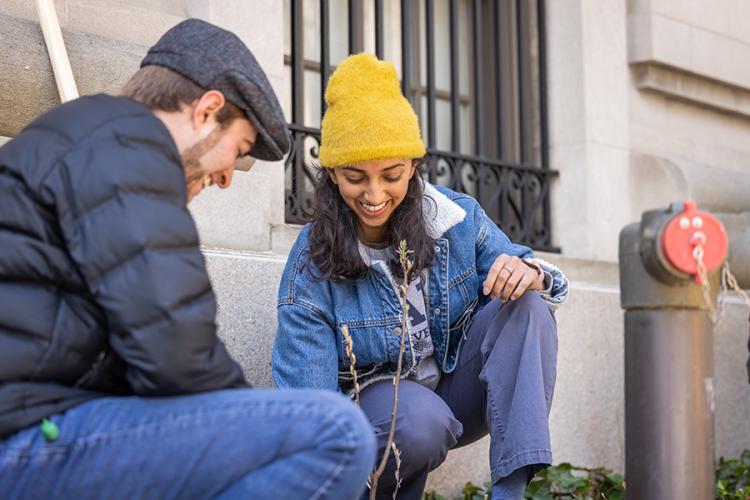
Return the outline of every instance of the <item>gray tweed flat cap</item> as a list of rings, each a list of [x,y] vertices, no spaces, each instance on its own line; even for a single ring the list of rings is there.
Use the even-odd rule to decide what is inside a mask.
[[[257,130],[258,134],[250,155],[258,159],[274,161],[280,160],[290,149],[289,133],[281,107],[265,74],[253,55],[243,42],[233,33],[199,19],[188,19],[167,31],[149,51],[141,63],[141,67],[149,65],[159,65],[170,69],[188,78],[203,88],[221,91],[227,100],[244,110],[249,120]]]

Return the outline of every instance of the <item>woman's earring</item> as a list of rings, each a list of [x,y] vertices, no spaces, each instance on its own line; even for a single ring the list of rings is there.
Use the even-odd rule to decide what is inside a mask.
[[[203,187],[204,189],[210,186],[212,181],[211,182],[211,178],[209,175],[205,175],[202,180]]]

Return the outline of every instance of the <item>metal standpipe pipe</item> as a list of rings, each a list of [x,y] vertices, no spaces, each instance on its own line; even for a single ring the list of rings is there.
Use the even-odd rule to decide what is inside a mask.
[[[740,213],[714,213],[727,232],[729,239],[729,249],[727,261],[733,274],[737,280],[740,287],[744,289],[750,288],[750,212],[744,212]]]
[[[727,243],[726,233],[718,220],[708,213],[697,211],[692,201],[684,204],[673,204],[669,209],[650,211],[643,214],[641,222],[624,227],[620,235],[619,249],[621,304],[625,312],[625,441],[627,497],[639,500],[710,500],[714,498],[714,389],[713,330],[702,285],[696,282],[696,264],[693,258],[695,246],[700,246],[710,285],[710,300],[714,305],[720,282],[720,266],[726,257]]]

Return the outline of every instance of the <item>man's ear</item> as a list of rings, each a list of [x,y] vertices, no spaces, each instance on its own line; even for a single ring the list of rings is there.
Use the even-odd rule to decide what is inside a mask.
[[[216,117],[226,102],[223,93],[217,90],[209,90],[203,94],[194,104],[192,115],[194,126],[201,127],[211,122],[216,122]]]

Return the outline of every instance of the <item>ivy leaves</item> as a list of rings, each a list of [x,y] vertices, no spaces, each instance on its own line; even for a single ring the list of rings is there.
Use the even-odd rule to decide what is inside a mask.
[[[524,500],[625,500],[625,481],[622,475],[602,467],[596,468],[577,467],[566,462],[555,466],[549,467],[537,473],[525,491]],[[738,459],[727,460],[720,458],[716,468],[716,500],[750,500],[750,450],[745,450]],[[483,488],[467,482],[462,492],[463,496],[454,500],[491,500],[491,483],[487,482]],[[433,491],[424,494],[424,500],[449,500]]]
[[[524,498],[530,500],[553,500],[557,499],[586,500],[625,500],[625,485],[623,476],[605,468],[591,468],[575,467],[568,463],[563,463],[539,472],[528,486],[525,493]]]

